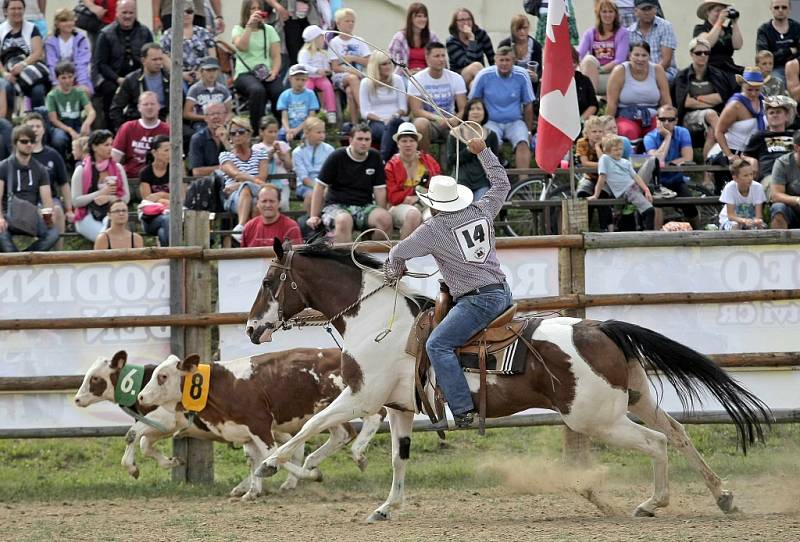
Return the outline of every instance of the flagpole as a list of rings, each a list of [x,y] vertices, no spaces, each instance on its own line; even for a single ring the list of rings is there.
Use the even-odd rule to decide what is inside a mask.
[[[573,147],[570,147],[568,156],[569,164],[570,190],[571,195],[574,200],[576,197],[575,172],[574,156],[573,153]]]

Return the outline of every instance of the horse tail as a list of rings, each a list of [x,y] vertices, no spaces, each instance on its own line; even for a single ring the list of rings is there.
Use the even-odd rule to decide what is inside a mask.
[[[599,325],[600,330],[620,348],[628,360],[636,360],[645,368],[653,368],[659,371],[656,377],[663,391],[662,374],[677,391],[684,410],[693,408],[695,401],[702,405],[701,388],[706,388],[721,404],[736,426],[742,452],[746,454],[748,445],[765,439],[762,425],[771,426],[772,414],[768,406],[753,394],[744,388],[706,356],[661,334],[634,324],[609,319]]]

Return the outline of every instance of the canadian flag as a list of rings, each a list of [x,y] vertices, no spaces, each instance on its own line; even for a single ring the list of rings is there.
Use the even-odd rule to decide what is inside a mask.
[[[541,89],[541,99],[535,157],[539,167],[549,172],[553,173],[580,133],[581,128],[575,80],[573,75],[572,50],[569,34],[567,9],[565,0],[550,0],[548,7],[546,39],[544,50]]]

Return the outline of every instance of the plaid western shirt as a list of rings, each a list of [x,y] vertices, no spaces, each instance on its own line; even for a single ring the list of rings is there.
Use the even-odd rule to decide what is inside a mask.
[[[677,48],[677,39],[672,24],[661,17],[656,16],[653,22],[650,30],[646,36],[640,31],[638,21],[629,26],[628,30],[630,34],[628,42],[632,45],[638,42],[647,42],[651,49],[651,62],[658,64],[661,63],[662,57],[661,47],[666,47],[673,50],[673,57],[671,61],[670,67],[666,70],[671,79],[677,74],[677,66],[674,52]]]
[[[476,288],[505,281],[505,277],[496,254],[493,220],[500,210],[510,189],[508,176],[495,155],[487,147],[478,156],[491,186],[487,193],[479,200],[474,202],[464,209],[454,212],[440,212],[426,221],[407,238],[392,248],[389,254],[389,269],[398,276],[405,270],[405,260],[428,255],[433,255],[454,299]]]

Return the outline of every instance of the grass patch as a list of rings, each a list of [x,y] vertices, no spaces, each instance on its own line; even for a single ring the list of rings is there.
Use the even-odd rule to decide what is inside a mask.
[[[242,450],[215,444],[215,484],[196,486],[172,482],[169,472],[159,469],[153,461],[137,457],[141,472],[140,480],[131,479],[119,464],[124,446],[123,438],[84,439],[2,440],[0,446],[0,501],[7,502],[113,499],[196,496],[225,496],[247,473]],[[561,427],[489,430],[485,439],[472,432],[448,433],[448,447],[441,449],[435,434],[414,434],[407,483],[411,487],[477,490],[505,485],[519,486],[547,475],[553,477],[552,469],[564,468],[560,462],[562,433]],[[800,472],[800,426],[785,425],[775,427],[766,445],[756,447],[745,457],[736,451],[736,431],[730,426],[689,426],[690,436],[713,469],[723,478],[737,479],[764,476],[797,476]],[[360,473],[347,453],[340,453],[323,463],[326,490],[334,495],[356,493],[382,495],[391,483],[390,442],[388,435],[377,435],[368,452],[370,462],[366,473]],[[607,479],[629,483],[649,483],[652,475],[649,459],[642,454],[594,442],[595,468],[602,468]],[[670,476],[673,481],[701,481],[677,451],[670,447]],[[274,491],[286,476],[280,472],[274,479],[265,481],[265,487]],[[172,445],[166,441],[158,446],[167,454]],[[323,440],[318,437],[307,448],[317,447]]]

